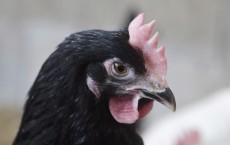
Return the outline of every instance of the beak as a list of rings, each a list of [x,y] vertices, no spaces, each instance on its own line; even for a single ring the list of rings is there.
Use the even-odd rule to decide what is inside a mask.
[[[176,109],[176,102],[173,94],[170,88],[167,87],[165,88],[161,91],[150,91],[143,89],[137,89],[142,92],[144,96],[143,97],[150,99],[155,100],[159,102],[169,108],[173,111],[177,110]]]

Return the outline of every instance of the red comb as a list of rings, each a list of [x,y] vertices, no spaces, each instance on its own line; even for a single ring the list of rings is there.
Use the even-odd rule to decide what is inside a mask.
[[[154,75],[156,79],[156,77],[161,80],[158,81],[164,81],[167,70],[167,62],[165,56],[165,48],[162,46],[158,48],[158,37],[159,39],[158,31],[151,39],[150,36],[154,27],[156,23],[156,19],[147,24],[143,24],[144,18],[144,14],[142,13],[137,16],[130,24],[128,28],[130,38],[129,39],[129,44],[134,48],[143,53],[143,55],[145,62],[145,66],[147,70],[148,75]]]

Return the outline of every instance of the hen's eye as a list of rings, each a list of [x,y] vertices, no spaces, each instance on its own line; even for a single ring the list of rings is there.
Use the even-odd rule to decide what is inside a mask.
[[[124,77],[125,76],[128,74],[128,67],[118,62],[115,62],[112,66],[112,71],[114,75],[115,73],[115,75]]]

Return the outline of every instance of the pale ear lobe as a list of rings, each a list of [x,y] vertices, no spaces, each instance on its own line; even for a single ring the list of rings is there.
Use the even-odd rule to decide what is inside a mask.
[[[92,78],[88,76],[87,79],[87,85],[90,91],[98,98],[100,97],[101,93],[99,88],[97,84],[97,82],[95,82]]]

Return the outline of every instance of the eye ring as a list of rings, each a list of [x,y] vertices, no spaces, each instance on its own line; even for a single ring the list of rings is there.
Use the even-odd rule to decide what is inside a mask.
[[[114,62],[112,65],[112,73],[117,76],[122,77],[127,76],[129,72],[129,68],[121,63],[119,62]]]

